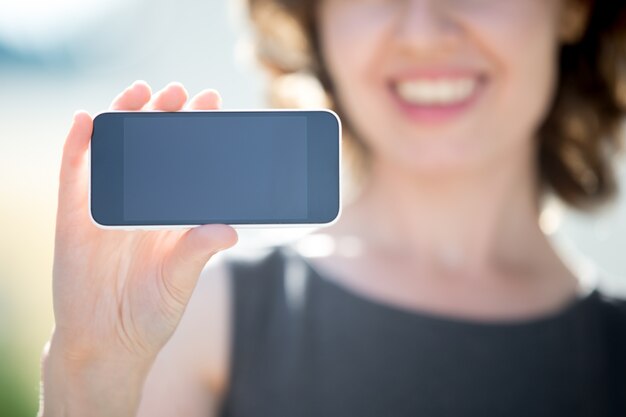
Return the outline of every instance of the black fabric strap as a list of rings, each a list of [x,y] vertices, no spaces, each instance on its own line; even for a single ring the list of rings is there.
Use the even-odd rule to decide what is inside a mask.
[[[608,300],[604,305],[608,353],[609,357],[608,363],[612,364],[610,371],[610,380],[608,386],[612,387],[610,404],[612,404],[611,415],[623,417],[626,416],[626,302],[612,300]]]

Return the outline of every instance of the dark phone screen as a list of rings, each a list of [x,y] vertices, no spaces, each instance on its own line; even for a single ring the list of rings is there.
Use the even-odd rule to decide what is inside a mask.
[[[174,118],[134,117],[124,119],[123,214],[125,221],[178,221],[182,219],[240,219],[276,221],[307,219],[308,214],[307,119],[303,116],[251,116],[240,117],[178,117]]]

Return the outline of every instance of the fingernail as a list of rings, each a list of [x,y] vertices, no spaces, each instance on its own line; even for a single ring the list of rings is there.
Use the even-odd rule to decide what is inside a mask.
[[[147,88],[148,91],[151,95],[151,89],[149,85],[146,81],[142,80],[136,80],[128,89],[129,91],[135,89],[139,87],[143,88]]]
[[[168,90],[174,88],[179,88],[184,90],[184,86],[180,82],[174,81],[175,82],[170,82],[170,83],[166,85],[165,89]]]
[[[217,106],[220,107],[221,107],[223,102],[222,99],[221,95],[216,91],[214,91],[214,93],[217,99]]]
[[[76,110],[73,115],[73,121],[76,122],[78,117],[80,117],[78,116],[86,111],[84,110]]]

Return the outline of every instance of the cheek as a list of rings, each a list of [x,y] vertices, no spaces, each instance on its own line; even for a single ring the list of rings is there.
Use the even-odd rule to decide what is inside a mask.
[[[525,10],[525,15],[516,20],[510,21],[508,26],[498,25],[487,26],[483,38],[489,41],[489,46],[484,49],[491,52],[491,59],[495,64],[495,93],[499,102],[498,114],[504,123],[495,126],[509,132],[509,136],[515,136],[521,140],[526,140],[529,136],[534,137],[550,106],[554,94],[558,53],[558,38],[556,32],[556,12],[546,7],[534,6]]]
[[[334,5],[321,8],[321,42],[325,61],[343,107],[347,107],[347,101],[353,101],[355,96],[366,94],[368,89],[358,85],[368,85],[380,80],[375,71],[380,70],[380,65],[372,65],[383,61],[379,53],[386,43],[386,34],[389,24],[389,12],[381,8],[371,7],[350,7],[339,5]]]
[[[384,55],[385,47],[389,45],[389,33],[393,19],[388,10],[364,7],[342,7],[335,4],[334,7],[321,7],[320,28],[322,51],[326,65],[333,82],[336,100],[345,124],[351,126],[359,139],[370,149],[377,148],[377,143],[386,136],[385,132],[389,124],[383,114],[381,92],[385,87],[381,74],[385,59]]]

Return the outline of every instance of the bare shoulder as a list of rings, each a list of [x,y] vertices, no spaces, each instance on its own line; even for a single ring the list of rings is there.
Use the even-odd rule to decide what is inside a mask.
[[[201,273],[196,287],[179,325],[172,337],[159,354],[146,380],[138,417],[152,417],[178,415],[195,416],[205,416],[216,415],[216,411],[227,385],[229,356],[230,322],[230,289],[228,268],[222,256],[218,255],[209,261]]]

